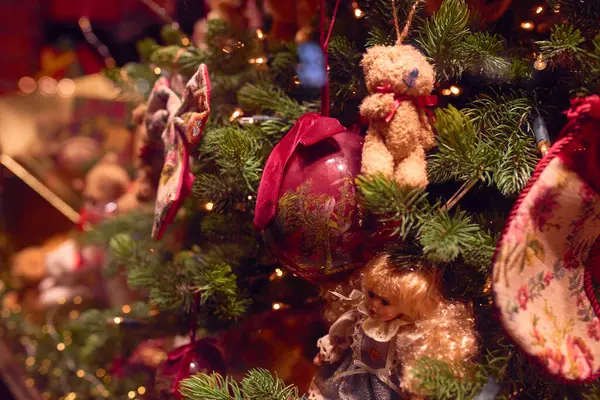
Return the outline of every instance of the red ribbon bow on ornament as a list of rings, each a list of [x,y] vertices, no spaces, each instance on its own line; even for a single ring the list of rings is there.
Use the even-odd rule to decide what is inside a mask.
[[[385,85],[376,87],[376,93],[385,94],[394,94],[394,102],[391,110],[386,117],[385,120],[387,122],[391,121],[401,102],[406,101],[412,101],[416,108],[422,109],[426,112],[430,120],[434,120],[433,112],[427,107],[433,107],[438,105],[438,99],[436,95],[420,96],[412,96],[396,94],[389,83]]]

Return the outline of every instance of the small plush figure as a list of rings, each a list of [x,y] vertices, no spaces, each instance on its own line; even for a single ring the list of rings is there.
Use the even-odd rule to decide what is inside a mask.
[[[374,46],[368,49],[361,62],[364,72],[367,88],[370,94],[365,98],[360,106],[360,114],[370,122],[363,150],[361,173],[366,174],[381,173],[403,185],[416,188],[424,188],[428,183],[426,168],[425,151],[433,147],[435,142],[433,130],[428,119],[428,106],[435,105],[436,98],[430,94],[434,87],[435,75],[433,68],[419,51],[410,45],[402,45],[401,41],[406,35],[410,19],[415,10],[414,6],[403,34],[398,31],[398,43],[394,46]]]
[[[309,393],[309,399],[374,400],[384,400],[423,396],[418,380],[413,375],[412,370],[416,361],[425,356],[444,361],[458,367],[474,355],[477,347],[473,319],[464,305],[447,301],[442,295],[439,273],[417,260],[408,258],[398,261],[387,255],[380,255],[372,259],[366,267],[362,282],[364,294],[354,290],[349,298],[360,302],[357,307],[341,315],[331,327],[328,334],[317,341],[319,352],[314,360],[316,365],[331,364],[321,368],[314,380]]]
[[[126,193],[131,182],[130,178],[127,172],[118,162],[115,154],[108,153],[89,171],[85,178],[85,184],[83,192],[85,207],[92,208],[102,208],[114,201]]]
[[[39,299],[40,296],[38,288],[39,282],[43,279],[46,274],[44,259],[46,252],[45,248],[41,247],[28,247],[19,251],[12,257],[10,275],[15,291],[8,294],[3,300],[3,307],[13,309],[17,306],[21,307],[25,315],[30,314],[38,321],[43,320],[43,308]]]

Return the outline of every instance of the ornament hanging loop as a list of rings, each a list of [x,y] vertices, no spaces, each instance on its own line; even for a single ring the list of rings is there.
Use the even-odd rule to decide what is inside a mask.
[[[397,38],[396,45],[400,46],[402,42],[407,36],[418,5],[422,0],[416,0],[413,5],[407,17],[406,23],[401,32],[397,9],[397,3],[396,5],[397,0],[392,0],[393,16],[395,29],[397,34]]]

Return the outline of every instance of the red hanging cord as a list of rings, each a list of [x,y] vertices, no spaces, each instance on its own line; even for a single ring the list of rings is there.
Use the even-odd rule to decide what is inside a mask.
[[[325,7],[325,0],[321,0],[320,5],[320,42],[324,56],[324,62],[326,70],[325,72],[327,77],[326,82],[322,89],[321,102],[321,116],[329,116],[330,103],[329,88],[328,65],[328,45],[332,32],[337,13],[341,0],[337,0],[333,12],[327,35],[325,37],[325,22],[326,18]]]

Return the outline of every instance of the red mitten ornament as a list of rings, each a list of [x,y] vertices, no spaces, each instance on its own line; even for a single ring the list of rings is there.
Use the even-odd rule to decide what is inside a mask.
[[[176,214],[184,200],[189,195],[194,178],[190,171],[190,164],[189,155],[190,147],[197,144],[208,119],[210,108],[210,84],[207,68],[203,63],[187,84],[181,100],[171,88],[169,82],[166,78],[162,78],[157,81],[149,98],[146,118],[148,133],[151,137],[157,132],[161,132],[161,138],[164,145],[165,159],[158,187],[155,208],[155,215],[152,236],[157,239],[161,239],[166,228],[174,219]]]
[[[275,146],[265,166],[258,193],[254,223],[256,228],[264,233],[264,239],[272,254],[294,274],[313,282],[335,279],[337,275],[360,266],[363,260],[361,246],[357,200],[355,194],[354,178],[360,170],[361,151],[363,142],[359,132],[346,130],[336,119],[320,116],[314,112],[301,116],[289,133]]]
[[[563,131],[562,137],[539,163],[529,183],[519,197],[512,211],[497,249],[493,265],[493,296],[502,323],[507,333],[524,352],[539,363],[547,372],[563,381],[581,383],[597,379],[600,375],[600,307],[593,288],[595,279],[600,271],[600,225],[599,221],[600,209],[600,97],[592,96],[587,98],[574,100],[568,114],[570,121]]]

